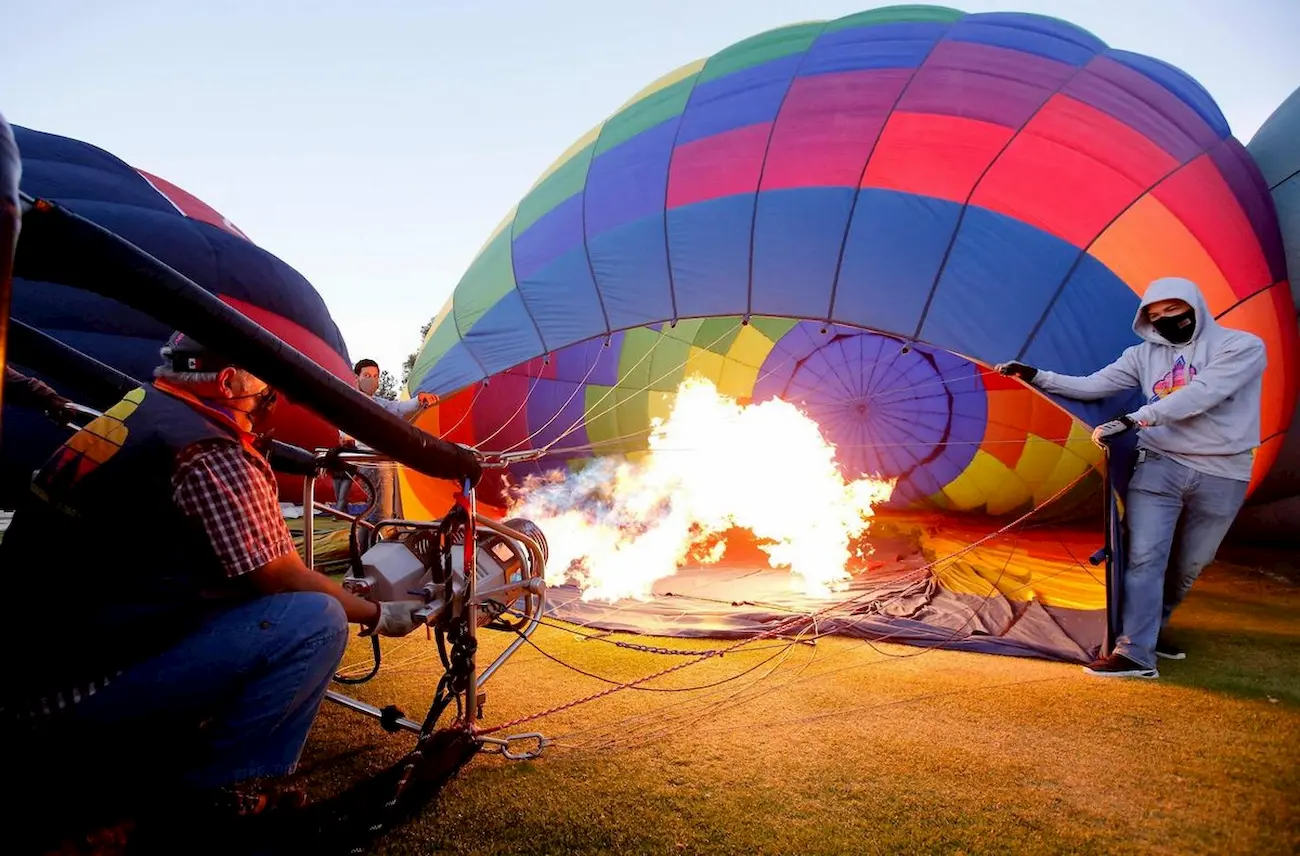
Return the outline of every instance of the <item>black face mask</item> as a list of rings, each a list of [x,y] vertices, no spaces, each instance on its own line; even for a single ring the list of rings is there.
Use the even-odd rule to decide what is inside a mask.
[[[1190,341],[1195,332],[1196,327],[1194,311],[1190,310],[1176,315],[1162,317],[1151,322],[1158,333],[1172,344],[1179,345],[1184,344]]]

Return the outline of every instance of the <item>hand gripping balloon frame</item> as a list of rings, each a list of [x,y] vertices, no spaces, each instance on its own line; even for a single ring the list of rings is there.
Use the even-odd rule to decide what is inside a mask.
[[[454,701],[458,712],[454,724],[474,733],[485,702],[484,685],[500,667],[537,630],[545,608],[545,566],[549,550],[543,533],[531,520],[515,519],[499,522],[477,512],[474,491],[468,482],[462,484],[454,507],[440,520],[383,519],[374,524],[361,519],[375,502],[372,488],[368,508],[355,517],[314,499],[316,473],[305,476],[303,504],[306,564],[313,565],[315,514],[322,513],[351,521],[350,567],[340,583],[348,591],[371,602],[413,601],[416,617],[434,635],[445,672],[423,723],[415,722],[391,705],[381,709],[334,690],[326,692],[327,700],[378,719],[385,730],[424,733],[435,727],[443,711]],[[484,750],[495,751],[512,760],[538,757],[547,743],[539,732],[501,738],[473,734]],[[327,470],[354,471],[357,465],[391,466],[391,459],[377,453],[337,449],[316,451],[317,473]],[[477,632],[480,628],[503,630],[517,636],[485,669],[477,667]],[[335,677],[342,684],[359,684],[372,678],[380,669],[379,639],[373,636],[374,665],[370,673],[360,678]],[[483,459],[484,468],[503,467],[518,461],[518,457]],[[358,544],[358,529],[367,530],[369,544],[362,554]]]
[[[355,472],[356,464],[391,465],[391,459],[377,453],[339,449],[310,451],[276,441],[268,448],[274,469],[304,475],[304,563],[313,565],[316,512],[352,521],[351,565],[340,584],[347,590],[372,602],[409,601],[419,604],[414,613],[436,638],[445,671],[423,723],[410,720],[395,706],[377,707],[336,691],[326,691],[327,700],[374,718],[389,732],[409,731],[425,738],[436,728],[443,712],[454,702],[459,713],[450,725],[468,730],[483,751],[496,751],[511,761],[537,758],[548,743],[541,733],[531,732],[501,738],[475,733],[486,697],[483,687],[504,662],[536,631],[545,609],[545,570],[549,546],[540,528],[526,518],[499,522],[476,512],[474,490],[465,482],[454,506],[441,520],[386,519],[374,524],[362,519],[369,507],[354,517],[314,499],[314,483],[323,471]],[[479,670],[476,658],[478,628],[504,630],[517,636],[486,668]],[[97,410],[71,402],[67,428],[74,432],[102,414]],[[362,684],[377,675],[380,665],[379,637],[373,636],[374,668],[362,678],[335,677],[339,684]],[[537,454],[528,452],[483,461],[485,468],[503,467]],[[356,550],[357,529],[369,531],[371,544],[363,554]]]
[[[368,548],[362,556],[355,538],[363,523],[353,519],[348,586],[376,601],[383,595],[411,600],[437,640],[445,669],[422,724],[411,721],[393,705],[381,709],[334,692],[329,700],[379,719],[387,731],[415,731],[418,743],[402,762],[401,776],[383,811],[390,815],[423,786],[453,772],[477,749],[494,749],[511,758],[536,757],[546,744],[538,733],[497,739],[479,731],[484,683],[538,626],[544,610],[545,542],[521,521],[510,527],[477,514],[473,489],[484,466],[506,466],[511,460],[490,461],[464,447],[423,432],[364,397],[325,368],[179,272],[123,238],[53,202],[23,195],[23,276],[38,281],[55,281],[117,302],[205,342],[220,342],[226,356],[347,434],[389,453],[364,455],[336,449],[311,451],[270,439],[266,446],[275,471],[305,478],[305,563],[312,566],[315,512],[338,513],[314,502],[314,481],[326,471],[346,471],[367,460],[384,467],[396,460],[433,478],[449,479],[462,486],[454,506],[441,521],[390,520],[366,526]],[[14,345],[25,342],[25,365],[93,392],[94,403],[114,401],[145,384],[13,319]],[[509,629],[520,636],[487,668],[480,671],[475,658],[479,626]],[[82,406],[59,414],[74,431],[101,413]],[[389,542],[396,542],[421,561],[419,573],[394,550]],[[370,637],[376,665],[364,682],[379,670],[379,637]],[[509,609],[519,609],[523,621],[511,625],[504,616]],[[453,702],[456,716],[441,729],[438,722]],[[336,676],[340,683],[361,682]]]

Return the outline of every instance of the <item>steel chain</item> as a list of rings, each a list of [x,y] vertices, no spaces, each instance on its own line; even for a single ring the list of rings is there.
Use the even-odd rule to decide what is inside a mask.
[[[415,747],[406,757],[402,772],[390,798],[381,808],[379,818],[366,829],[369,838],[373,838],[385,829],[389,817],[397,811],[402,797],[413,780],[415,772],[426,759],[425,750],[430,742],[439,732],[435,726],[451,701],[456,700],[461,713],[460,697],[466,692],[475,691],[471,668],[477,648],[477,640],[469,631],[468,623],[477,617],[467,608],[461,617],[446,634],[451,644],[450,652],[444,657],[445,671],[437,686],[434,699],[427,714]],[[454,536],[455,527],[447,525],[445,521],[439,532],[440,548],[445,569],[450,573],[451,550],[455,549]],[[444,650],[442,631],[438,631],[439,652]],[[365,852],[361,844],[350,849],[352,854]],[[455,728],[461,720],[458,714],[457,722],[448,727]]]

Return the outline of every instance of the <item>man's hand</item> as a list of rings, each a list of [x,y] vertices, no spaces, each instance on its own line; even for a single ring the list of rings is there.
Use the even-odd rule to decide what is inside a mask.
[[[263,594],[315,591],[327,594],[335,598],[343,606],[349,622],[368,627],[376,627],[382,623],[383,615],[378,605],[348,592],[335,580],[306,566],[296,549],[247,574],[258,591]],[[418,607],[418,603],[412,602],[413,608]]]
[[[1009,361],[996,366],[996,370],[1002,375],[1016,377],[1028,382],[1032,382],[1038,371],[1035,367],[1016,361]]]
[[[439,403],[439,398],[436,394],[425,392],[421,392],[416,395],[421,408],[426,408],[431,407]]]
[[[1117,419],[1102,424],[1096,427],[1092,433],[1091,438],[1095,445],[1104,449],[1106,445],[1105,440],[1142,426],[1128,415],[1124,415]]]
[[[87,419],[82,411],[70,400],[60,395],[51,388],[37,380],[33,379],[33,383],[41,387],[40,391],[44,398],[45,404],[44,413],[46,417],[57,424],[62,425],[70,423],[76,424],[79,417],[83,420]]]
[[[78,413],[69,400],[41,380],[21,374],[10,366],[5,366],[4,383],[11,397],[7,399],[15,404],[40,410],[51,421],[61,425],[74,420]]]
[[[405,636],[414,630],[420,623],[416,619],[413,613],[423,605],[417,601],[392,601],[380,603],[378,622],[372,627],[365,627],[360,635],[365,636],[377,635],[395,637]]]
[[[85,419],[86,417],[82,411],[78,409],[76,405],[66,399],[62,399],[59,403],[57,409],[51,411],[46,414],[50,419],[58,424],[63,425],[70,423],[77,424],[78,418]]]

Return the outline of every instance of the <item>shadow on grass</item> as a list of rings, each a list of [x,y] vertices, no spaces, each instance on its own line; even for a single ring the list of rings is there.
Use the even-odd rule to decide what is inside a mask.
[[[1187,659],[1180,661],[1160,660],[1159,667],[1162,681],[1184,686],[1199,688],[1247,699],[1275,699],[1280,703],[1300,706],[1300,648],[1296,634],[1257,630],[1228,631],[1178,627],[1176,622],[1172,629],[1179,645],[1187,651]]]

